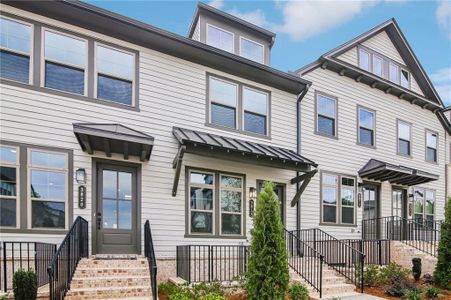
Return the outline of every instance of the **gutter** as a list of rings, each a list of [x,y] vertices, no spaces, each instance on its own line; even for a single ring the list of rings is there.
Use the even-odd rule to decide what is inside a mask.
[[[301,112],[301,102],[309,90],[311,84],[306,84],[306,86],[305,87],[297,97],[296,108],[296,126],[297,134],[297,153],[300,154],[301,152],[301,120],[300,116]],[[300,230],[301,228],[301,209],[300,202],[301,204],[301,199],[297,202],[296,217],[296,230]],[[300,182],[296,183],[296,190],[299,190],[300,186]],[[296,178],[300,175],[298,170],[296,173]]]

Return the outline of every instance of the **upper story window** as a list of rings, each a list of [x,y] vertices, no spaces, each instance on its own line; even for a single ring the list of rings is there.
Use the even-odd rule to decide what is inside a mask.
[[[2,16],[0,19],[0,69],[0,77],[24,83],[30,83],[30,65],[32,49],[32,25],[7,18]]]
[[[17,147],[9,146],[0,146],[0,209],[1,213],[0,218],[0,227],[7,227],[16,228],[18,223],[18,211],[19,203],[18,199],[19,183],[19,152]]]
[[[359,64],[360,68],[361,68],[368,71],[370,70],[370,53],[361,48],[359,50]]]
[[[53,89],[72,93],[76,94],[85,95],[87,90],[86,85],[87,45],[87,41],[82,39],[46,29],[44,29],[44,86]]]
[[[134,64],[135,59],[133,54],[103,45],[97,44],[96,47],[96,96],[100,99],[116,102],[121,104],[132,105],[134,96],[133,88],[134,84],[135,69]]]
[[[400,76],[400,80],[401,86],[406,87],[404,88],[409,88],[410,86],[410,73],[406,70],[401,68]]]
[[[437,157],[438,139],[438,135],[437,133],[426,130],[426,161],[433,162],[437,162]]]
[[[322,216],[321,223],[342,224],[351,225],[355,224],[355,178],[336,174],[322,173],[321,178],[321,195],[322,201],[321,214]]]
[[[210,24],[207,24],[207,44],[226,51],[234,53],[234,34],[230,32]]]
[[[208,94],[209,116],[209,124],[216,125],[226,128],[234,129],[242,132],[261,135],[269,135],[269,101],[270,96],[269,92],[247,86],[243,84],[216,77],[208,76],[209,88]]]
[[[395,64],[390,62],[389,65],[389,77],[390,81],[394,82],[399,84],[399,69],[398,65]]]
[[[358,140],[359,144],[370,146],[375,146],[375,112],[371,110],[362,107],[358,107]]]
[[[373,54],[372,58],[372,69],[373,73],[381,77],[383,77],[383,60],[380,56]]]
[[[264,63],[264,47],[263,45],[246,38],[242,37],[240,37],[240,55],[251,60],[261,63]]]
[[[400,120],[399,119],[397,124],[398,130],[398,154],[406,156],[411,156],[411,141],[412,135],[411,128],[411,124]]]
[[[337,137],[337,98],[336,98],[318,93],[316,95],[316,110],[317,114],[316,119],[316,131],[317,133],[332,137]]]

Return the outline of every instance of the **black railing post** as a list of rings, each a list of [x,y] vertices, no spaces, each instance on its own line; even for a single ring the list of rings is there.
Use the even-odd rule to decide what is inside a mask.
[[[382,253],[381,240],[379,240],[377,241],[378,253],[378,257],[379,265],[382,265]]]
[[[208,266],[207,264],[208,270],[208,282],[210,282],[212,281],[212,277],[213,259],[213,247],[209,245],[207,249],[208,249]]]
[[[359,264],[360,270],[360,275],[361,273],[360,279],[360,283],[361,293],[365,292],[364,291],[364,263],[365,255],[363,254],[361,254],[360,265]]]
[[[319,288],[320,300],[322,297],[322,284],[323,268],[324,256],[322,255],[320,255],[320,275],[319,284]]]
[[[4,283],[4,292],[7,292],[7,259],[6,242],[3,242],[3,265]]]

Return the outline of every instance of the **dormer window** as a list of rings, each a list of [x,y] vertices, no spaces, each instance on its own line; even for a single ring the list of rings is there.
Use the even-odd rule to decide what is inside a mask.
[[[364,49],[360,49],[359,52],[359,64],[360,68],[364,69],[365,70],[370,71],[370,54],[366,51]]]
[[[409,81],[410,83],[409,77],[410,77],[409,75],[410,73],[404,69],[401,69],[401,82],[400,80],[401,86],[402,86],[406,88],[409,88]]]
[[[246,38],[242,37],[240,37],[240,55],[248,59],[255,61],[259,63],[264,63],[264,47],[263,45]]]
[[[207,24],[207,44],[223,50],[226,51],[234,53],[234,34],[230,32],[210,24]]]

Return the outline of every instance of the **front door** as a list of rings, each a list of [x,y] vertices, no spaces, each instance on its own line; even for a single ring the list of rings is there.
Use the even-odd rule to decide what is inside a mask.
[[[379,229],[378,210],[378,186],[369,184],[365,184],[363,187],[363,229],[362,227],[364,239],[377,239],[379,234]]]
[[[97,232],[96,236],[97,244],[97,253],[114,254],[133,254],[138,253],[137,240],[137,172],[136,168],[122,166],[103,164],[99,164],[97,168],[97,199],[96,226]]]
[[[392,214],[393,218],[392,222],[393,222],[392,226],[388,226],[392,231],[392,239],[400,240],[404,237],[405,233],[405,223],[404,219],[406,218],[406,200],[405,198],[406,192],[404,189],[394,188],[392,191]]]
[[[280,213],[283,226],[285,227],[285,199],[285,187],[287,187],[283,184],[274,183],[274,191],[276,194],[280,202]],[[261,180],[258,180],[257,182],[258,190],[257,188],[258,193],[258,195],[261,190],[263,190],[263,185],[265,181]]]

